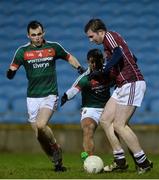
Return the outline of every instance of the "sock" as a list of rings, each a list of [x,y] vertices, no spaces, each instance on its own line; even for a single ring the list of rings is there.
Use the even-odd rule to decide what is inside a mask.
[[[144,168],[150,166],[150,163],[147,158],[143,150],[142,150],[139,152],[134,154],[134,156],[139,167],[143,167]]]
[[[124,159],[125,157],[124,151],[125,150],[121,149],[117,151],[113,151],[114,158],[117,159]]]
[[[114,159],[114,160],[119,166],[123,166],[127,163],[126,162],[124,151],[125,150],[121,149],[118,151],[113,151]]]
[[[139,152],[134,154],[134,156],[136,160],[136,161],[138,164],[142,163],[146,160],[146,156],[143,150],[139,151]]]

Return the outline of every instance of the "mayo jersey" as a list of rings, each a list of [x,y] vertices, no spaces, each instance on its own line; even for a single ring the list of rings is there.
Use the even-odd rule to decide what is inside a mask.
[[[82,107],[87,107],[100,108],[104,108],[104,107],[106,103],[110,97],[110,90],[109,86],[107,86],[104,82],[104,80],[102,83],[94,80],[89,80],[88,76],[86,75],[82,76],[82,74],[75,82],[72,87],[68,90],[67,89],[66,95],[67,93],[68,99],[74,98],[73,97],[79,92],[81,92],[82,100]]]
[[[59,43],[46,41],[41,47],[34,47],[29,43],[17,49],[17,51],[16,51],[12,62],[11,65],[16,67],[18,68],[22,65],[24,66],[26,73],[27,78],[28,80],[27,97],[43,97],[47,96],[51,94],[58,95],[57,79],[56,74],[56,61],[57,59],[61,59],[68,60],[69,56],[69,54]]]

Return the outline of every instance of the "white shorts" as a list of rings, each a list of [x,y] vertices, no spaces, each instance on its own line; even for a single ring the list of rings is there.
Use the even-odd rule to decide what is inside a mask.
[[[27,97],[27,106],[29,117],[28,121],[31,122],[31,123],[36,121],[36,119],[39,109],[44,108],[48,108],[54,111],[56,111],[57,107],[57,103],[58,97],[55,95],[48,95],[50,96],[39,98],[33,98]]]
[[[111,97],[112,97],[117,100],[117,102],[118,104],[134,106],[140,107],[146,90],[146,85],[145,81],[135,81],[137,82],[128,83],[119,88],[116,88],[113,93]]]
[[[83,109],[82,107],[81,116],[81,121],[85,118],[91,118],[98,124],[103,111],[103,108],[90,108],[84,107]]]

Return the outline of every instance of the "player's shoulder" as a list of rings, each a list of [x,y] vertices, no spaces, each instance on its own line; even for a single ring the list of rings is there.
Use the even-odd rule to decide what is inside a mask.
[[[106,38],[108,42],[112,44],[114,41],[114,43],[117,42],[123,41],[124,38],[123,38],[119,32],[113,31],[107,31],[105,35]]]
[[[81,84],[82,84],[83,87],[88,86],[90,84],[89,75],[88,74],[84,74],[83,77],[82,76],[79,82]]]
[[[62,46],[59,42],[55,41],[46,41],[46,45],[47,44],[51,46],[56,46],[54,47],[58,46],[56,47],[62,47]]]
[[[30,45],[30,43],[25,43],[27,44],[24,44],[18,47],[16,51],[16,53],[24,52]]]
[[[89,80],[90,68],[89,68],[80,76],[82,76],[81,81],[86,84],[90,81]]]
[[[78,77],[73,84],[73,86],[76,86],[78,84],[82,84],[87,82],[88,80],[88,75],[90,72],[89,67],[86,72],[85,72],[79,76]]]
[[[82,90],[85,86],[86,88],[89,84],[88,75],[84,75],[83,78],[82,76],[80,80],[79,78],[78,85],[79,86],[80,86]]]
[[[74,84],[77,84],[82,83],[87,79],[87,75],[83,74],[79,76],[76,80]]]
[[[67,53],[68,55],[69,53],[59,42],[53,41],[55,42],[51,41],[46,41],[46,46],[53,48],[56,52],[57,51],[61,52],[62,51]]]
[[[88,75],[84,75],[80,80],[82,82],[87,82],[88,80]]]
[[[115,37],[120,38],[122,38],[122,36],[120,32],[114,31],[109,31],[108,35],[109,34],[110,34]]]
[[[121,36],[119,32],[112,30],[113,31],[108,31],[106,32],[106,36],[112,36],[110,35],[115,36]]]

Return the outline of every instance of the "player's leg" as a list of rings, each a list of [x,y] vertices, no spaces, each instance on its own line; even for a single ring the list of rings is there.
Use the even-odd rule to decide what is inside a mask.
[[[56,105],[57,98],[53,96],[49,96],[45,98],[27,98],[27,102],[29,117],[29,122],[31,123],[32,127],[35,132],[37,138],[41,146],[50,159],[54,162],[55,166],[55,171],[62,171],[66,169],[62,166],[62,152],[60,147],[56,144],[56,140],[51,129],[47,125],[54,111],[54,108]]]
[[[90,155],[94,154],[94,148],[95,150],[94,143],[94,134],[97,127],[97,123],[91,118],[87,117],[89,118],[84,118],[81,122],[81,126],[83,133],[83,147],[84,151],[88,153]]]
[[[134,154],[135,153],[141,150],[141,148],[138,141],[136,136],[132,131],[127,124],[127,123],[134,112],[135,111],[135,107],[133,106],[128,106],[117,104],[116,112],[115,114],[114,125],[114,129],[121,138],[122,136],[122,138],[131,150]]]
[[[138,82],[129,83],[124,85],[120,88],[118,88],[118,93],[117,102],[118,100],[116,111],[114,122],[114,127],[115,131],[119,134],[120,138],[121,136],[131,151],[133,152],[135,160],[139,167],[146,169],[151,169],[151,165],[145,154],[140,145],[137,137],[130,127],[129,128],[128,123],[134,113],[136,109],[136,107],[139,107],[140,106],[143,99],[146,88],[146,85],[144,81],[136,81]]]
[[[137,107],[131,106],[126,106],[118,104],[118,105],[114,122],[114,128],[115,130],[124,141],[127,145],[130,150],[132,151],[137,164],[139,167],[144,168],[147,170],[151,169],[151,164],[149,160],[147,158],[143,150],[140,145],[137,137],[130,127],[127,124],[127,123],[133,114],[136,108]]]
[[[51,142],[49,141],[51,140],[46,141],[47,134],[46,136],[44,133],[40,133],[40,132],[37,127],[36,123],[31,123],[31,125],[34,131],[35,131],[36,137],[40,144],[42,148],[48,156],[50,159],[51,161],[52,159],[52,149],[51,149],[49,144],[51,143],[47,143],[49,142],[47,141]],[[54,138],[52,138],[52,144],[56,143],[56,139]],[[47,128],[51,129],[49,127]],[[50,129],[51,132],[52,134],[52,132]]]
[[[62,150],[60,146],[56,143],[56,140],[51,129],[50,128],[47,124],[52,115],[53,111],[51,109],[47,108],[41,108],[37,116],[36,122],[37,132],[37,136],[38,140],[40,143],[42,147],[45,151],[52,159],[55,165],[55,171],[62,171],[66,169],[62,166]]]
[[[103,108],[99,108],[83,107],[81,113],[81,127],[83,131],[83,146],[84,152],[81,153],[81,158],[84,160],[90,155],[94,154],[95,147],[94,142],[94,134],[99,122],[100,117],[103,111]]]
[[[115,133],[113,125],[114,117],[116,109],[116,101],[115,99],[111,97],[107,103],[105,107],[102,115],[100,121],[100,123],[105,132],[105,133],[112,148],[114,157],[114,161],[113,164],[106,166],[104,170],[106,171],[123,170],[127,169],[128,167],[127,162],[126,164],[125,154],[123,148],[122,148],[119,140]]]
[[[134,162],[135,166],[136,169],[137,165],[137,164],[132,151],[128,148],[128,151],[132,158]],[[121,139],[117,133],[115,131],[115,134],[121,143]]]

